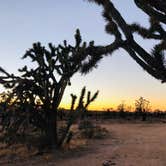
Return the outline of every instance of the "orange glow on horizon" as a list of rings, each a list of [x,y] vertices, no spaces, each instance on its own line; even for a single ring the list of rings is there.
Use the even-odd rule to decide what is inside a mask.
[[[88,110],[93,110],[104,111],[108,109],[112,109],[116,110],[118,106],[118,105],[122,103],[122,101],[117,101],[113,103],[112,102],[104,101],[106,102],[97,101],[99,102],[95,102],[91,104],[88,108]],[[158,109],[162,111],[166,111],[166,106],[165,106],[163,101],[159,101],[161,102],[156,103],[158,102],[154,103],[150,103],[150,110],[154,111],[154,110]],[[125,101],[125,106],[126,110],[133,111],[135,108],[134,101]],[[60,106],[62,108],[64,108],[69,109],[70,107],[70,103],[68,103],[62,102]]]

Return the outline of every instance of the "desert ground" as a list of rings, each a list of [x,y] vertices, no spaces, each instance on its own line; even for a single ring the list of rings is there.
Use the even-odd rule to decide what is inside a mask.
[[[74,148],[72,147],[76,142],[76,140],[71,143],[71,147],[69,146],[67,150],[63,150],[57,153],[51,154],[45,154],[42,156],[36,156],[32,154],[28,155],[25,154],[26,152],[23,153],[23,149],[20,148],[20,152],[10,154],[9,149],[4,149],[1,146],[0,153],[0,166],[34,166],[32,165],[46,166],[102,166],[103,162],[108,161],[110,166],[114,165],[121,166],[166,166],[166,123],[145,123],[141,122],[137,123],[115,122],[100,122],[101,126],[106,128],[109,132],[108,136],[103,139],[98,139],[84,140],[76,143],[79,145]]]

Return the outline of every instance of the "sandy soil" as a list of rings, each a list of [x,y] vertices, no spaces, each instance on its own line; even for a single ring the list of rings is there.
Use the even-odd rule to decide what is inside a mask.
[[[9,166],[17,165],[20,166],[24,165],[25,166],[38,165],[43,166],[47,165],[52,166],[102,166],[103,161],[110,160],[110,165],[125,166],[166,166],[166,124],[162,123],[158,124],[151,123],[147,124],[143,123],[111,123],[107,122],[107,123],[101,125],[108,129],[110,134],[107,138],[100,140],[90,140],[85,144],[83,143],[81,147],[71,150],[63,151],[54,155],[34,156],[22,159],[12,160],[13,155],[6,162],[3,155],[0,159],[0,165]]]

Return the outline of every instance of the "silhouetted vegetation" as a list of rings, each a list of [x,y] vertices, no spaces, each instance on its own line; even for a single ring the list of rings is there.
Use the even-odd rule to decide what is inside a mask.
[[[166,24],[166,0],[134,0],[136,6],[144,12],[149,16],[149,27],[147,28],[142,26],[137,23],[129,24],[120,13],[120,11],[115,7],[113,2],[109,0],[87,0],[90,2],[94,2],[99,5],[103,8],[102,16],[103,16],[107,23],[105,27],[106,32],[111,35],[115,38],[113,42],[105,46],[94,46],[91,52],[91,61],[87,64],[91,70],[92,63],[95,65],[101,59],[102,55],[106,55],[111,54],[116,50],[120,48],[124,49],[143,69],[151,75],[157,79],[161,80],[162,82],[166,82],[166,65],[165,60],[166,40],[166,32],[164,28]],[[137,42],[134,38],[135,33],[144,39],[151,40],[153,39],[157,41],[153,47],[150,53]],[[93,56],[92,52],[96,55],[95,52],[99,54],[96,56]],[[88,70],[83,71],[88,73]],[[97,57],[101,57],[98,60]]]
[[[87,46],[86,42],[82,43],[81,35],[78,29],[75,35],[75,45],[73,46],[69,45],[65,40],[62,46],[61,44],[56,47],[51,44],[48,45],[49,49],[47,49],[39,43],[35,43],[32,48],[27,51],[23,57],[23,59],[30,58],[35,67],[31,68],[26,67],[25,65],[22,69],[18,69],[20,76],[16,76],[7,72],[2,68],[0,68],[1,75],[0,78],[0,83],[9,91],[9,95],[5,103],[8,105],[3,109],[6,117],[3,122],[3,130],[7,133],[6,140],[14,140],[14,134],[16,137],[18,132],[22,136],[27,130],[28,126],[32,126],[39,130],[43,134],[47,140],[43,141],[50,144],[53,148],[53,149],[61,147],[70,127],[74,121],[76,115],[71,115],[73,118],[70,117],[65,130],[60,139],[59,134],[57,121],[58,115],[58,108],[64,93],[66,86],[71,84],[70,79],[75,73],[81,71],[86,67],[84,63],[89,61],[88,56],[85,52],[86,47],[91,48],[92,42]],[[97,91],[91,98],[91,94],[89,91],[87,97],[87,101],[84,106],[85,87],[80,97],[79,104],[76,110],[85,111],[87,107],[90,103],[94,101],[98,94]],[[76,96],[72,95],[72,101],[71,108],[70,112],[78,112],[74,111],[74,107]]]
[[[46,118],[44,110],[42,109],[42,105],[36,105],[36,108],[29,109],[30,105],[24,105],[19,103],[15,103],[15,105],[8,105],[5,110],[2,106],[1,109],[0,115],[1,115],[0,119],[2,127],[1,131],[3,135],[0,136],[2,136],[0,141],[7,143],[9,145],[11,145],[15,143],[22,143],[27,144],[27,147],[35,146],[40,149],[38,150],[41,152],[46,149],[50,146],[53,147],[52,142],[50,142],[50,135],[47,134],[47,127]],[[57,122],[60,122],[57,132],[58,140],[58,148],[62,146],[63,144],[68,143],[69,143],[73,136],[72,131],[70,131],[71,126],[76,123],[79,118],[83,115],[90,103],[94,101],[98,94],[98,90],[92,97],[90,91],[88,91],[86,98],[86,102],[85,99],[86,91],[85,87],[84,87],[81,92],[79,100],[76,107],[76,102],[77,96],[72,94],[71,95],[72,100],[71,102],[71,106],[70,110],[62,112],[64,110],[57,110]],[[0,104],[1,107],[5,102],[6,104],[9,102],[2,101]],[[62,113],[66,116],[63,119]],[[41,117],[43,118],[41,122]],[[61,122],[63,122],[62,126]],[[64,120],[66,121],[61,121]]]
[[[136,110],[135,108],[136,116],[142,116],[142,121],[145,121],[147,116],[147,113],[149,108],[149,104],[150,102],[142,97],[141,97],[137,100],[136,100],[135,104]]]
[[[119,113],[121,118],[124,118],[125,116],[125,105],[123,101],[120,105],[119,104],[117,110]]]
[[[113,108],[100,111],[94,111],[96,110],[90,111],[86,111],[86,118],[83,119],[79,125],[80,130],[81,129],[86,128],[93,128],[94,126],[93,122],[92,124],[91,121],[92,119],[98,121],[103,120],[107,120],[112,119],[116,121],[117,120],[125,120],[134,122],[135,121],[144,121],[151,122],[156,121],[166,123],[166,110],[160,110],[158,109],[154,110],[150,109],[150,101],[149,101],[143,97],[139,97],[136,101],[135,99],[135,108],[127,107],[127,106],[124,102],[124,101],[119,104],[116,109],[113,109]],[[67,116],[65,109],[63,110],[62,108],[61,112],[63,112],[63,116],[62,119],[65,119]]]
[[[91,120],[112,119],[140,120],[145,121],[153,119],[163,120],[165,124],[166,113],[159,110],[151,113],[148,109],[149,102],[142,97],[135,101],[135,112],[125,111],[125,106],[122,102],[116,111],[112,110],[102,111],[87,111],[88,106],[98,97],[98,90],[93,96],[89,90],[85,100],[86,88],[82,89],[77,106],[76,103],[77,96],[71,94],[72,101],[70,110],[58,109],[66,87],[71,85],[70,80],[74,74],[79,72],[85,74],[92,70],[93,67],[97,67],[97,63],[102,59],[104,55],[112,54],[116,50],[120,48],[124,49],[144,70],[154,77],[162,82],[166,82],[166,59],[165,55],[166,45],[166,32],[164,28],[166,21],[166,2],[163,0],[134,0],[136,5],[149,16],[149,28],[146,28],[136,23],[128,24],[120,13],[115,7],[112,1],[108,0],[88,0],[94,2],[103,7],[103,16],[107,23],[105,28],[107,33],[114,36],[114,41],[106,46],[95,46],[94,41],[87,43],[82,41],[79,30],[76,30],[75,39],[75,45],[71,46],[66,40],[61,44],[57,46],[49,43],[47,48],[43,47],[40,42],[34,43],[32,48],[28,50],[22,58],[29,58],[34,65],[33,69],[26,66],[18,70],[20,74],[17,76],[6,71],[0,66],[0,82],[8,92],[0,94],[0,110],[1,134],[1,140],[10,145],[14,143],[26,143],[29,148],[34,145],[38,147],[40,152],[48,148],[57,149],[61,147],[64,143],[69,143],[73,136],[73,132],[71,130],[71,126],[80,118],[79,128],[82,134],[86,138],[102,138],[107,132],[105,129],[98,126],[94,126]],[[157,41],[150,53],[138,43],[134,38],[135,33],[145,39]]]
[[[113,120],[118,122],[118,120],[122,120],[130,122],[130,121],[133,122],[147,121],[148,122],[161,122],[166,123],[166,111],[159,110],[151,111],[153,112],[149,111],[146,112],[146,117],[144,117],[145,115],[143,114],[138,114],[137,112],[133,111],[132,112],[130,111],[124,110],[123,115],[122,117],[122,113],[117,110],[97,111],[92,110],[94,111],[87,111],[87,118],[90,120],[88,121],[93,120],[99,121],[102,120]],[[64,112],[64,116],[63,118],[67,117],[67,116]]]

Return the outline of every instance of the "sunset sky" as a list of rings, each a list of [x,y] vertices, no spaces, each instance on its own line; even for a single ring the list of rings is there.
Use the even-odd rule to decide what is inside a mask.
[[[101,45],[108,44],[114,39],[110,35],[106,34],[104,30],[105,22],[101,15],[101,8],[93,3],[89,3],[85,0],[8,0],[0,1],[0,65],[10,72],[17,73],[17,69],[26,64],[31,64],[26,60],[21,60],[21,57],[29,47],[30,49],[33,43],[39,41],[44,45],[50,42],[57,44],[61,43],[65,39],[72,44],[74,40],[73,37],[76,29],[79,28],[81,32],[83,40],[86,41],[94,40],[96,45]],[[110,56],[105,57],[99,64],[98,68],[93,70],[92,72],[85,76],[77,74],[72,78],[70,87],[67,87],[61,106],[64,107],[69,106],[71,100],[70,93],[79,94],[83,86],[87,86],[87,90],[94,92],[98,89],[100,92],[98,98],[91,106],[90,109],[96,109],[101,110],[113,107],[116,108],[123,100],[127,106],[128,105],[134,106],[134,101],[141,96],[150,101],[152,109],[160,108],[158,109],[166,110],[166,84],[161,84],[160,82],[149,75],[124,51],[120,49]],[[140,10],[136,8],[132,0],[113,0],[116,6],[121,12],[125,18],[129,23],[134,22],[138,22],[148,26],[147,16]],[[154,41],[146,41],[135,35],[136,40],[147,49],[151,51]],[[4,90],[0,87],[0,91]]]

